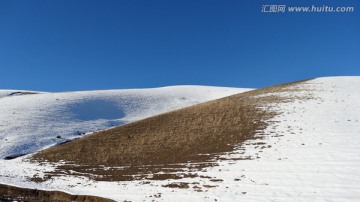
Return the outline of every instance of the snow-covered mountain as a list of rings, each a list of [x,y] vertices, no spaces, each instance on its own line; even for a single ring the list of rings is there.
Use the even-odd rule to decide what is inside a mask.
[[[120,125],[169,111],[189,106],[203,102],[243,92],[251,89],[199,86],[172,86],[168,87],[145,89],[113,90],[71,92],[53,93],[43,93],[31,91],[7,90],[0,90],[0,158],[31,153],[49,146],[63,142],[69,139],[75,138],[86,133]]]
[[[24,161],[24,157],[6,161],[0,159],[0,184],[9,184],[29,188],[34,188],[48,190],[59,190],[74,194],[96,195],[120,201],[128,200],[133,201],[357,201],[360,197],[360,137],[360,77],[328,77],[315,79],[287,86],[285,91],[279,92],[271,92],[271,88],[266,90],[260,95],[256,95],[264,109],[277,112],[272,119],[267,121],[269,125],[264,131],[259,131],[257,138],[244,142],[237,150],[221,155],[226,159],[233,160],[219,160],[218,166],[208,168],[198,173],[190,172],[192,177],[169,180],[144,180],[115,182],[97,181],[81,176],[67,175],[59,176],[43,182],[33,182],[28,179],[35,176],[43,177],[45,173],[55,169],[50,165],[39,165]],[[261,102],[266,97],[275,102],[270,103]],[[283,98],[282,102],[275,103]],[[182,175],[187,175],[185,170]]]

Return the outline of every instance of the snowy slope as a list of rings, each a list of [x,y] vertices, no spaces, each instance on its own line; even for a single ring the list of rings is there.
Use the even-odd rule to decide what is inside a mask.
[[[226,96],[243,92],[250,89],[216,87],[196,86],[173,86],[160,88],[146,89],[114,90],[53,93],[32,94],[17,96],[8,96],[12,93],[20,91],[12,90],[4,90],[0,91],[0,138],[0,158],[22,154],[27,154],[64,141],[75,138],[84,133],[95,131],[131,122],[158,114]]]
[[[22,161],[23,157],[9,161],[0,160],[0,183],[50,190],[62,190],[70,193],[102,196],[119,201],[129,200],[134,201],[357,201],[360,197],[360,123],[360,77],[331,77],[312,80],[296,85],[304,90],[280,94],[278,95],[296,98],[291,102],[274,104],[272,109],[280,113],[270,123],[264,134],[257,134],[265,138],[247,141],[243,147],[245,154],[242,149],[225,156],[229,157],[240,158],[245,160],[219,162],[220,166],[208,168],[206,172],[198,173],[203,176],[213,177],[212,179],[197,177],[169,181],[149,180],[145,183],[141,181],[117,182],[95,182],[87,178],[68,176],[63,176],[41,183],[29,182],[27,177],[35,175],[42,176],[46,170],[52,170],[51,166],[41,166]],[[161,186],[176,182],[189,183],[189,188],[168,188]],[[259,142],[263,143],[259,148]],[[301,99],[307,97],[312,99]]]

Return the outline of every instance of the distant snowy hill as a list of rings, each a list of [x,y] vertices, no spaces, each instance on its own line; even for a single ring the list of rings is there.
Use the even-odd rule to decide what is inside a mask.
[[[11,156],[31,153],[43,148],[75,138],[86,133],[120,125],[155,115],[207,101],[243,92],[251,89],[217,87],[197,86],[172,86],[168,87],[145,89],[114,90],[92,91],[69,92],[57,93],[47,93],[33,94],[40,92],[28,91],[6,90],[0,90],[0,158]]]

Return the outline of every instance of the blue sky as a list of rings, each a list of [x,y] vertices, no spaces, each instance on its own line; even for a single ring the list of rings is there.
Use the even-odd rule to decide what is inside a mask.
[[[146,0],[142,1],[134,0],[56,0],[0,0],[0,89],[23,89],[49,91],[62,91],[104,89],[138,88],[188,84],[241,87],[261,87],[291,81],[314,77],[344,75],[360,75],[360,0],[299,0],[295,1],[287,0],[278,1],[268,0]],[[332,6],[355,6],[355,13],[261,13],[262,6],[271,4],[293,6],[327,5]]]

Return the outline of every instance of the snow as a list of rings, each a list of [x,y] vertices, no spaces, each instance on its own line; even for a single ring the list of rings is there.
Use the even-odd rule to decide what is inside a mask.
[[[253,160],[227,161],[219,162],[219,166],[210,168],[200,174],[223,180],[224,181],[213,181],[207,178],[189,178],[167,181],[155,181],[147,180],[150,184],[145,184],[140,181],[116,182],[95,182],[87,178],[63,176],[41,183],[28,182],[27,177],[36,174],[41,175],[46,171],[52,170],[52,166],[42,166],[23,161],[23,157],[9,161],[0,160],[0,183],[50,190],[60,190],[75,194],[95,195],[110,198],[119,201],[129,200],[134,201],[248,201],[357,201],[360,197],[360,123],[360,77],[328,77],[311,80],[298,85],[304,89],[302,92],[284,93],[278,95],[295,97],[311,95],[312,99],[298,99],[292,102],[271,105],[272,109],[283,113],[274,118],[264,133],[260,135],[265,139],[248,140],[242,147],[246,153],[239,149],[236,153],[223,154],[228,157],[239,157],[252,156]],[[186,189],[166,188],[162,186],[170,183],[185,182],[199,184],[189,184],[190,188]],[[253,144],[259,142],[264,142],[266,147],[262,149]],[[200,186],[202,191],[198,192],[196,186]],[[204,185],[210,185],[216,187],[204,187]]]
[[[207,101],[243,92],[251,89],[199,86],[173,86],[167,87],[148,89],[111,90],[95,91],[66,92],[60,93],[48,93],[8,96],[15,92],[19,92],[30,93],[35,91],[0,90],[0,158],[32,153],[45,148],[65,141],[71,139],[77,138],[81,134],[92,132],[124,124],[162,113]]]

